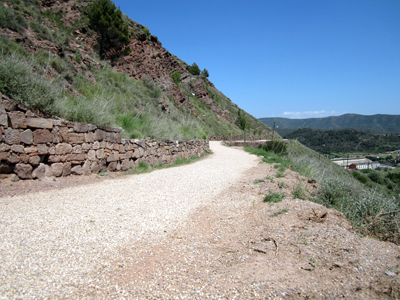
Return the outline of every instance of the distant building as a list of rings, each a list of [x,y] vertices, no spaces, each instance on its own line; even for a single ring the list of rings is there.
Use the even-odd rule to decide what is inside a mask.
[[[351,170],[353,170],[357,168],[358,167],[354,164],[350,164],[348,168]]]
[[[347,169],[351,166],[354,168],[354,166],[358,169],[362,170],[363,169],[375,169],[381,166],[382,165],[378,162],[374,162],[366,158],[354,159],[351,158],[347,159],[340,158],[336,159],[332,159],[332,163],[333,162]]]

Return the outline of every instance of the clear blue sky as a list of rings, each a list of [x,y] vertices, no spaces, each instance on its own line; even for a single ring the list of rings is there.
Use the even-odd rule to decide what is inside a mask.
[[[209,78],[217,88],[243,109],[256,117],[282,117],[297,118],[322,117],[346,113],[371,114],[400,114],[400,0],[250,0],[246,1],[230,0],[204,0],[200,1],[184,0],[115,0],[116,5],[133,20],[149,28],[151,33],[157,36],[167,50],[189,64],[196,62],[201,69],[206,68],[210,74]]]

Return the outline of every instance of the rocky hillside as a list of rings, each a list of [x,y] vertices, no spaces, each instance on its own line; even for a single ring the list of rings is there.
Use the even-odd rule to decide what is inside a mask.
[[[236,136],[242,133],[236,124],[239,107],[217,89],[203,74],[192,74],[189,65],[167,51],[156,36],[152,35],[149,29],[123,15],[124,24],[128,27],[129,43],[121,47],[107,49],[100,60],[98,39],[100,34],[95,31],[89,20],[89,14],[93,1],[71,0],[5,0],[0,7],[0,45],[3,67],[0,71],[0,92],[38,112],[74,121],[121,127],[125,137],[181,138],[209,138],[215,135],[224,136]],[[250,134],[259,136],[267,134],[271,129],[255,118],[246,113]]]

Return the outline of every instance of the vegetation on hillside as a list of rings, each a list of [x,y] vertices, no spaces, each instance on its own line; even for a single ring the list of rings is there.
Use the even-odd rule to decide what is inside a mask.
[[[20,12],[16,11],[12,8],[4,6],[5,5],[0,5],[0,27],[3,28],[7,28],[11,30],[20,33],[21,35],[26,28],[27,28],[28,24],[27,20],[25,18]]]
[[[392,196],[400,195],[400,169],[379,169],[374,170],[368,169],[360,170],[356,170],[352,171],[352,176],[365,185],[371,188],[378,189],[385,192],[389,195],[394,195]]]
[[[160,90],[150,79],[139,81],[129,79],[126,75],[117,73],[106,65],[101,69],[91,70],[96,80],[96,84],[89,81],[87,77],[78,74],[73,80],[71,89],[78,91],[79,97],[65,92],[63,79],[60,75],[52,79],[48,79],[37,61],[14,55],[0,54],[1,63],[0,68],[0,91],[26,106],[49,115],[56,116],[70,120],[79,122],[122,127],[124,137],[141,138],[148,136],[161,139],[192,139],[206,136],[206,133],[198,120],[191,118],[188,122],[174,110],[167,116],[153,104],[160,95]]]
[[[354,152],[371,153],[380,153],[400,149],[400,134],[390,134],[374,135],[363,132],[350,129],[338,130],[328,130],[306,129],[299,129],[285,136],[285,138],[292,139],[296,139],[304,145],[318,152],[327,154],[336,153],[350,153]]]
[[[100,56],[104,57],[106,51],[113,49],[120,49],[124,46],[128,45],[130,41],[128,30],[128,24],[123,21],[121,10],[116,8],[115,4],[110,0],[95,0],[89,10],[89,18],[91,27],[99,33],[99,37],[98,40]]]
[[[238,110],[237,124],[240,129],[243,130],[244,143],[246,143],[246,130],[248,127],[247,121],[246,117],[241,109]]]
[[[55,8],[44,7],[37,0],[5,0],[4,5],[0,5],[0,58],[3,62],[0,66],[0,92],[19,102],[38,113],[48,116],[64,118],[68,120],[95,124],[122,127],[122,133],[125,138],[136,138],[149,137],[161,139],[184,139],[207,138],[213,135],[233,136],[239,135],[241,131],[235,124],[238,107],[212,85],[206,78],[209,74],[205,68],[201,73],[196,63],[190,66],[175,57],[181,67],[180,71],[171,71],[171,84],[176,85],[184,95],[189,95],[189,119],[186,118],[187,110],[186,102],[179,102],[170,92],[166,93],[166,87],[145,76],[139,80],[131,79],[128,75],[119,73],[113,69],[114,63],[110,60],[127,54],[132,50],[127,44],[129,40],[135,38],[152,48],[155,44],[161,45],[145,26],[135,23],[122,13],[111,0],[65,1],[57,2]],[[256,119],[244,112],[253,131],[267,132],[267,128]],[[72,23],[64,22],[67,12],[59,7],[63,5],[71,5],[71,10],[79,15]],[[190,93],[194,86],[204,89],[212,103]],[[91,43],[86,44],[86,38],[92,41],[98,38],[99,49],[91,49]],[[197,74],[190,77],[188,69]]]
[[[274,152],[275,154],[286,155],[287,153],[287,144],[279,140],[270,140],[272,141],[268,141],[264,144],[260,144],[258,148],[263,150],[267,152]]]
[[[194,62],[189,68],[189,72],[193,75],[200,75],[200,69],[196,63]]]
[[[344,169],[310,149],[295,141],[291,141],[287,148],[287,155],[279,153],[269,152],[259,149],[251,148],[247,147],[246,150],[252,153],[264,156],[263,161],[268,162],[278,162],[292,168],[295,171],[308,178],[316,180],[319,186],[316,197],[309,199],[310,200],[341,211],[344,215],[360,233],[373,236],[386,241],[390,241],[400,245],[400,195],[398,189],[390,193],[374,185],[370,187],[359,181],[356,175],[350,171]],[[393,183],[398,180],[398,173],[393,173],[389,172]],[[378,175],[377,182],[380,175]]]
[[[205,68],[201,71],[201,75],[202,75],[207,78],[208,76],[209,78],[209,71]]]

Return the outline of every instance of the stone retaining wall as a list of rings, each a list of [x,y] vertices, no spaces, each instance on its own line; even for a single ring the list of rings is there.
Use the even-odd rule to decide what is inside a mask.
[[[246,139],[246,146],[252,147],[257,149],[260,144],[264,144],[268,141],[271,141],[269,140],[261,140],[247,141]],[[244,146],[244,142],[243,140],[241,141],[224,141],[224,144],[228,146],[235,146],[240,147]],[[291,142],[286,139],[279,139],[279,141],[287,144],[287,145],[291,144],[289,143]]]
[[[238,141],[243,140],[243,135],[233,136],[214,135],[213,135],[209,137],[209,140],[214,141]],[[260,137],[258,136],[246,136],[246,141],[253,141],[260,140]]]
[[[252,147],[257,149],[260,144],[265,144],[265,140],[263,141],[246,141],[246,146]],[[237,146],[239,147],[244,146],[244,141],[225,141],[224,144],[228,146]]]
[[[56,176],[67,176],[71,174],[79,175],[109,171],[125,171],[135,167],[142,161],[151,164],[159,163],[168,164],[179,158],[188,158],[192,156],[200,156],[209,146],[209,142],[204,140],[182,141],[143,139],[122,139],[120,133],[121,129],[66,121],[42,118],[37,116],[29,110],[0,94],[0,173],[14,173],[21,179],[30,179]]]

